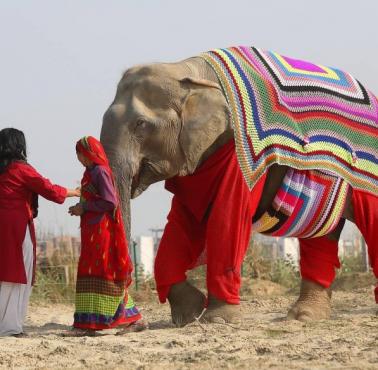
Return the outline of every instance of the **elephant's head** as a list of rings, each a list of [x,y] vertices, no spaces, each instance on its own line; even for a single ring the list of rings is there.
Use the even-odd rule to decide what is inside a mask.
[[[141,194],[150,184],[179,175],[190,175],[216,148],[231,138],[233,134],[230,125],[227,103],[214,73],[204,60],[197,58],[193,58],[180,63],[170,64],[159,64],[136,67],[127,70],[119,83],[114,101],[104,115],[101,135],[101,139],[112,166],[121,198],[124,217],[130,214],[129,200]],[[129,227],[129,221],[124,221]]]

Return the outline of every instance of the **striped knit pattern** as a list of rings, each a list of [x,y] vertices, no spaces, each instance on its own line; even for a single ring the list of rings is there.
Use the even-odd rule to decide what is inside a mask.
[[[330,174],[314,170],[304,171],[293,169],[289,169],[279,190],[276,195],[272,205],[259,219],[253,223],[253,230],[268,235],[281,237],[285,236],[305,238],[319,237],[330,233],[338,224],[342,215],[344,208],[349,187],[348,183],[340,178]]]
[[[77,327],[88,328],[98,330],[110,328],[132,322],[137,321],[141,316],[131,296],[127,294],[124,283],[120,282],[108,281],[100,278],[92,277],[86,277],[82,278],[78,277],[76,290],[75,301],[74,326]]]
[[[349,74],[337,69],[285,57],[274,52],[264,51],[251,47],[233,47],[225,49],[217,49],[200,55],[207,61],[217,74],[228,102],[235,135],[236,148],[240,167],[250,189],[271,164],[276,163],[299,169],[321,169],[330,171],[344,179],[354,187],[374,194],[378,194],[378,99],[358,81]]]

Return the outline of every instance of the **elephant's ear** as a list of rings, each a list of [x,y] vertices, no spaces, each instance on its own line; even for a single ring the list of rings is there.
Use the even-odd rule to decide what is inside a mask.
[[[180,80],[180,82],[184,84],[186,83],[190,83],[194,85],[206,87],[215,88],[221,90],[221,88],[219,84],[215,82],[206,79],[194,78],[190,77],[186,77]]]
[[[179,143],[185,157],[186,163],[185,173],[193,173],[204,157],[209,155],[212,148],[219,138],[227,129],[229,125],[229,117],[227,103],[219,85],[214,82],[206,80],[189,78],[186,78],[180,81],[183,85],[187,92],[181,108],[181,117],[182,125],[179,137]]]

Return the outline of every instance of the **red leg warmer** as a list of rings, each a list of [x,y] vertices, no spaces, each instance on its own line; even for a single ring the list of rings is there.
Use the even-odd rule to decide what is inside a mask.
[[[335,269],[340,267],[340,263],[338,257],[338,242],[328,239],[325,235],[324,237],[305,239],[299,239],[300,247],[300,269],[302,278],[308,280],[315,282],[327,288],[331,285],[335,277]]]
[[[370,262],[371,266],[376,277],[378,278],[378,241],[377,237],[378,229],[378,197],[365,192],[353,189],[353,194],[352,199],[354,211],[355,222],[363,236],[367,245]],[[375,299],[378,304],[378,285],[375,289]]]
[[[165,303],[171,285],[181,282],[186,280],[186,271],[195,267],[199,257],[203,251],[205,246],[205,230],[206,224],[199,223],[183,205],[178,201],[176,197],[173,197],[171,209],[168,218],[168,222],[165,228],[159,247],[155,262],[155,278],[160,302]]]

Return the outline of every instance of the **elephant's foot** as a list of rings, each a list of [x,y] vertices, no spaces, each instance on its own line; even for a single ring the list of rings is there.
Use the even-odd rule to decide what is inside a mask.
[[[168,296],[168,300],[170,304],[171,310],[172,322],[178,327],[182,327],[194,321],[196,317],[200,316],[203,310],[205,305],[206,299],[205,295],[199,290],[190,284],[186,281],[180,283],[172,285]]]
[[[300,295],[298,299],[288,312],[287,318],[306,322],[325,319],[329,319],[331,312],[331,290],[327,289],[316,283],[306,280],[302,280],[301,284]]]
[[[224,301],[219,300],[209,294],[208,306],[202,318],[203,322],[214,323],[221,323],[240,324],[242,320],[242,314],[241,310],[240,305],[230,304]]]

